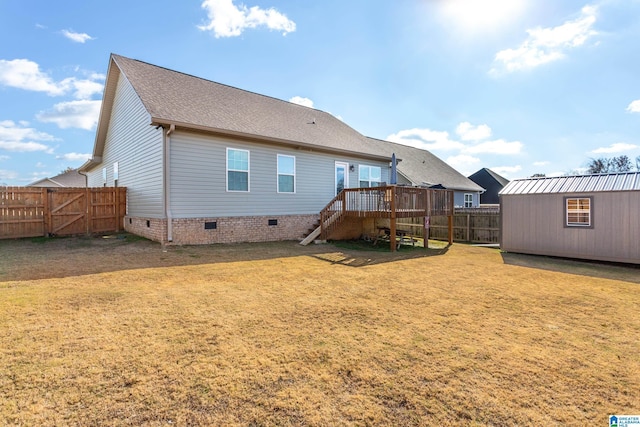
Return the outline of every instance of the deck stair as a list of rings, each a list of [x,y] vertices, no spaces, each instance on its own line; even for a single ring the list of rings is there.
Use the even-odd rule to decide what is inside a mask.
[[[434,215],[445,215],[453,217],[453,191],[448,190],[391,185],[378,187],[344,189],[321,211],[318,225],[299,243],[303,245],[307,245],[315,240],[327,240],[346,218],[389,218],[392,232],[395,236],[396,220],[400,218],[423,217]]]

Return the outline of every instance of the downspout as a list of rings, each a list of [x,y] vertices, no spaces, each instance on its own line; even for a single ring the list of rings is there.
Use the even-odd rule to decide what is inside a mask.
[[[167,242],[173,242],[172,229],[172,215],[171,208],[170,177],[170,136],[173,131],[175,131],[175,125],[172,123],[166,133],[163,130],[164,142],[164,204],[165,216],[167,219]]]

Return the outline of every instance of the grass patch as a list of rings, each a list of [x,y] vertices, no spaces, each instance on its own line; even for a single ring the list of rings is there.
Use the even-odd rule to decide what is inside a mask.
[[[110,245],[98,248],[110,264],[121,264],[120,270],[37,280],[0,280],[0,420],[9,425],[561,425],[605,425],[609,414],[637,413],[640,396],[638,285],[621,280],[611,280],[505,264],[497,250],[455,244],[440,256],[412,257],[354,267],[317,257],[313,250],[350,257],[346,247],[321,245],[317,248],[287,244],[189,248],[164,253],[155,245],[147,253],[135,245],[120,246],[127,259],[164,256],[168,260],[180,259],[183,265],[144,267],[126,263]],[[30,250],[31,272],[58,268],[65,256],[80,266],[86,251],[64,252],[51,264]],[[59,256],[47,246],[48,257]]]

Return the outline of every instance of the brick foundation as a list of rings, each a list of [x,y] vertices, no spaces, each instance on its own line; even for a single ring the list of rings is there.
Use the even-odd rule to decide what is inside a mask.
[[[125,229],[129,232],[162,243],[177,245],[186,245],[224,243],[257,242],[292,240],[301,240],[320,217],[316,215],[299,215],[243,217],[203,218],[173,219],[172,225],[173,242],[167,242],[167,221],[163,219],[156,219],[125,217]]]

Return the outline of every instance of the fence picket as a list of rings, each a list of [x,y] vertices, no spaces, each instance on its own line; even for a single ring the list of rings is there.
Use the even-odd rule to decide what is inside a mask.
[[[103,188],[74,188],[0,187],[0,239],[47,236],[52,234],[61,235],[94,234],[93,233],[118,231],[122,229],[126,206],[120,206],[126,203],[126,187]]]

